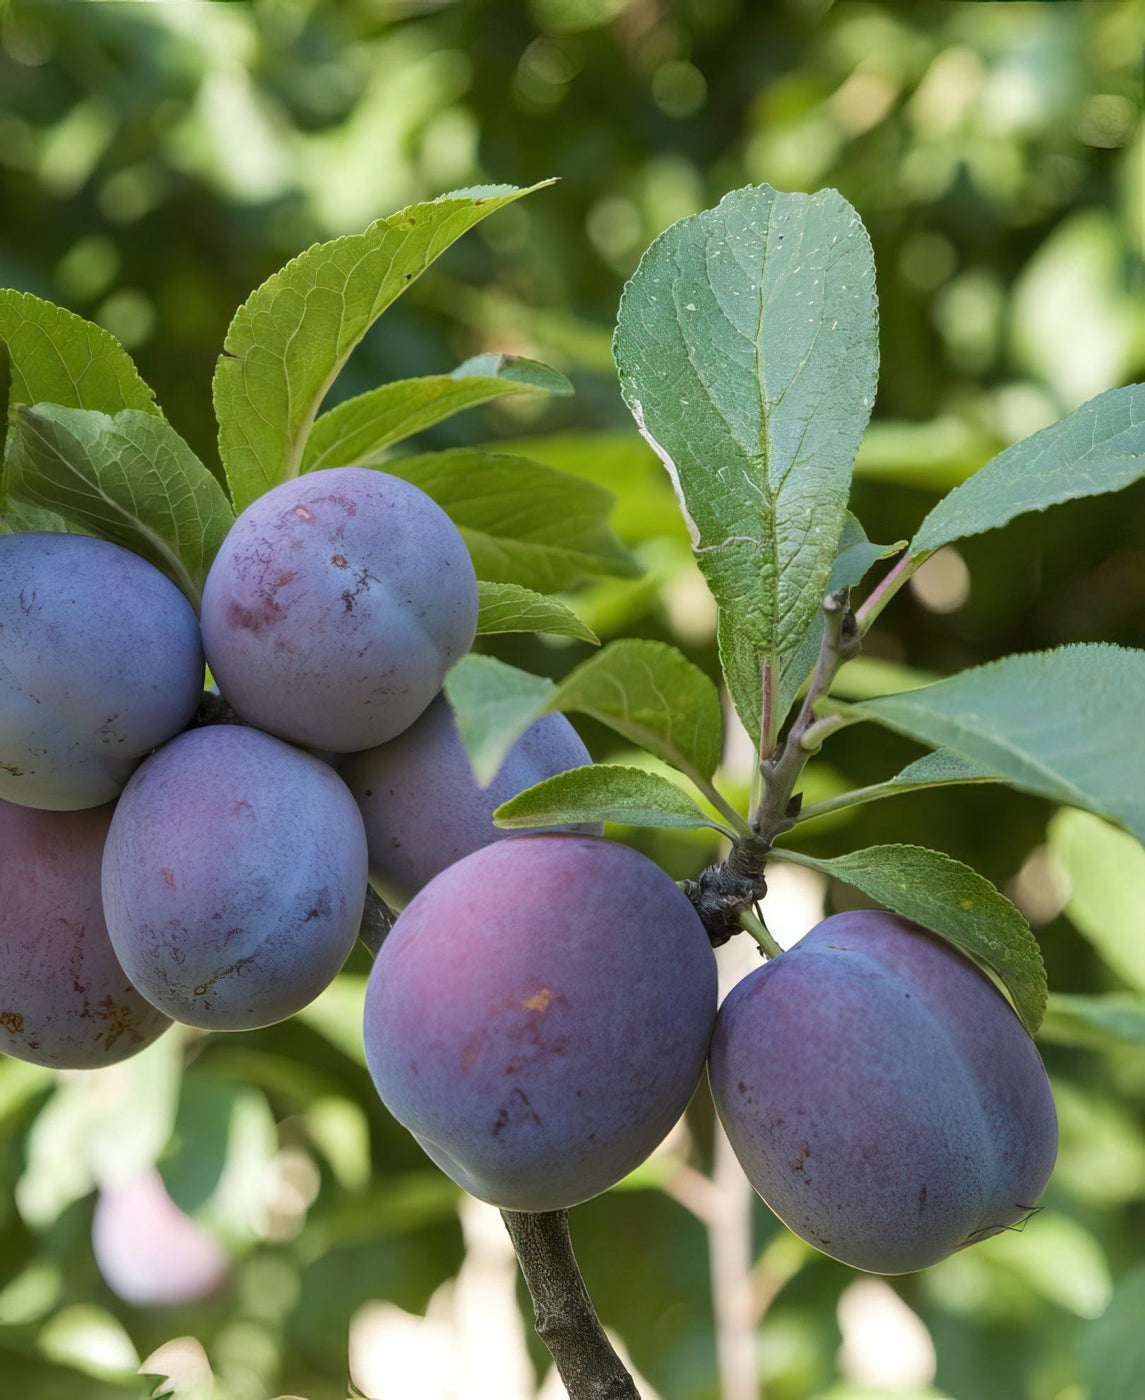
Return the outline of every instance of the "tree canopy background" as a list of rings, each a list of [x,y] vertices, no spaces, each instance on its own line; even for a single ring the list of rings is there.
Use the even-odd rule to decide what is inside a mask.
[[[716,676],[715,613],[699,580],[667,480],[637,436],[618,393],[609,344],[621,287],[647,243],[668,224],[750,181],[809,191],[833,184],[856,206],[872,236],[879,276],[883,373],[873,422],[859,459],[852,505],[874,540],[906,538],[938,497],[1004,446],[1145,370],[1145,126],[1142,122],[1145,5],[757,3],[741,0],[266,0],[249,4],[72,2],[0,6],[0,282],[59,302],[109,327],[132,352],[178,430],[217,468],[209,382],[229,319],[251,289],[303,247],[455,186],[558,176],[560,183],[482,224],[404,297],[357,351],[338,392],[444,370],[487,348],[537,355],[574,380],[575,399],[510,399],[434,428],[423,446],[491,441],[595,478],[617,493],[616,527],[646,565],[640,580],[597,584],[569,599],[600,634],[667,638]],[[192,1334],[206,1351],[224,1397],[344,1400],[351,1329],[355,1382],[377,1396],[530,1395],[519,1324],[490,1310],[488,1358],[463,1334],[474,1282],[503,1303],[513,1277],[499,1240],[380,1107],[364,1069],[356,1019],[366,961],[360,951],[332,991],[295,1021],[244,1037],[171,1035],[124,1067],[84,1078],[0,1062],[0,1371],[12,1392],[46,1400],[144,1394],[131,1372],[160,1343]],[[886,1394],[896,1354],[922,1357],[893,1393],[973,1400],[1101,1400],[1145,1394],[1145,1046],[1095,1041],[1059,1014],[1042,1038],[1062,1121],[1060,1165],[1034,1224],[892,1285],[865,1279],[799,1245],[756,1203],[760,1375],[774,1400]],[[1132,489],[1030,517],[935,557],[880,623],[851,682],[857,693],[1072,640],[1145,645],[1145,482]],[[819,822],[815,853],[904,838],[945,850],[990,875],[1031,918],[1058,991],[1145,993],[1145,852],[1101,823],[995,787],[904,797]],[[574,1238],[601,1315],[663,1400],[710,1400],[719,1393],[707,1233],[694,1196],[711,1164],[711,1109],[701,1091],[682,1131],[634,1180],[574,1212]],[[172,1198],[223,1241],[235,1260],[226,1286],[195,1307],[136,1309],[109,1290],[91,1256],[95,1196],[156,1162]],[[844,734],[808,773],[809,799],[889,775],[915,752],[906,741],[865,728]],[[856,894],[777,872],[767,911],[782,941]],[[717,853],[708,835],[617,830],[683,879]],[[516,636],[482,643],[506,659],[557,676],[584,656],[581,644]],[[729,793],[747,787],[751,750],[730,743],[722,777]],[[468,1378],[436,1384],[434,1366],[456,1353]],[[615,737],[584,723],[595,757],[617,754]]]

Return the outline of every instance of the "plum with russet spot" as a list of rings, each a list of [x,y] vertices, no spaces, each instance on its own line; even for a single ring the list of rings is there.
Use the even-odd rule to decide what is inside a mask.
[[[174,1019],[209,1030],[253,1029],[282,1020],[313,1000],[336,975],[354,945],[363,912],[367,879],[366,841],[360,814],[345,784],[327,764],[255,729],[219,724],[186,732],[158,751],[135,772],[116,808],[102,862],[104,908],[113,945],[132,982],[148,1000]]]
[[[641,1163],[675,1124],[697,1086],[711,1035],[716,999],[716,965],[704,928],[689,900],[658,866],[631,848],[597,837],[547,832],[489,844],[443,871],[409,903],[381,948],[368,982],[364,1034],[368,1066],[384,1103],[442,1169],[470,1193],[505,1209],[542,1211],[566,1208],[608,1188]]]
[[[390,740],[412,724],[439,691],[447,669],[470,649],[475,635],[478,603],[475,573],[461,535],[446,513],[424,491],[396,477],[363,467],[319,470],[274,487],[242,511],[213,561],[203,592],[202,629],[207,661],[223,695],[247,722],[293,743],[337,753],[355,752]]]
[[[720,1009],[710,1057],[710,1081],[720,1118],[749,1179],[769,1206],[794,1232],[828,1255],[869,1272],[895,1274],[918,1270],[1022,1220],[1035,1207],[1053,1168],[1057,1144],[1056,1113],[1045,1070],[1032,1040],[1001,993],[969,959],[918,926],[889,912],[861,910],[832,916],[735,987]]]

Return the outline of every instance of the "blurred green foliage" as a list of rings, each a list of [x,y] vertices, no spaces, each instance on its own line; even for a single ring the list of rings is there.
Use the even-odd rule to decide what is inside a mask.
[[[872,540],[907,538],[938,495],[1004,446],[1145,370],[1145,126],[1142,121],[1143,4],[840,4],[803,0],[257,0],[253,3],[17,3],[0,9],[0,281],[57,301],[107,326],[129,347],[174,424],[217,471],[209,380],[229,317],[251,289],[301,248],[453,186],[559,176],[561,183],[483,224],[402,300],[358,349],[336,392],[349,396],[391,378],[444,371],[483,349],[538,355],[575,381],[574,400],[510,399],[449,421],[417,445],[439,447],[512,436],[521,451],[603,482],[618,494],[617,527],[647,569],[641,579],[601,582],[570,600],[600,635],[670,639],[715,676],[714,611],[697,577],[668,485],[622,409],[608,347],[621,284],[654,234],[748,181],[801,190],[835,184],[861,212],[876,248],[882,328],[882,386],[851,499]],[[0,1062],[0,1372],[6,1393],[46,1400],[149,1394],[132,1372],[161,1343],[197,1337],[228,1400],[290,1394],[345,1400],[348,1337],[373,1335],[390,1369],[385,1391],[359,1356],[355,1380],[376,1395],[509,1395],[508,1389],[431,1390],[432,1372],[487,1246],[450,1185],[379,1106],[364,1068],[356,1020],[366,956],[360,951],[334,989],[294,1022],[240,1037],[172,1034],[129,1065],[84,1078]],[[893,1285],[932,1338],[938,1362],[894,1394],[977,1400],[1125,1400],[1145,1394],[1141,1328],[1145,1242],[1145,1050],[1045,1042],[1062,1116],[1062,1161],[1034,1224]],[[936,558],[871,635],[868,656],[940,675],[1012,651],[1095,639],[1145,646],[1145,485],[1029,518]],[[903,838],[951,852],[1012,893],[1036,926],[1057,991],[1145,990],[1145,884],[1102,823],[1056,819],[1047,803],[990,787],[914,795],[823,820],[806,833],[816,855]],[[702,1091],[665,1158],[574,1214],[574,1235],[602,1314],[663,1400],[712,1400],[719,1394],[706,1236],[684,1187],[710,1164],[711,1109]],[[795,1244],[757,1202],[758,1359],[770,1400],[888,1394],[854,1353],[856,1333],[877,1329],[851,1272]],[[236,1262],[221,1293],[183,1308],[130,1307],[101,1280],[89,1244],[95,1193],[155,1163],[174,1201],[226,1243]],[[808,800],[888,776],[915,752],[907,742],[863,727],[843,733],[807,775]],[[507,661],[558,676],[587,654],[577,642],[509,636],[488,646]],[[717,853],[705,834],[620,832],[685,877]],[[729,795],[746,796],[749,756],[730,741],[722,780]],[[615,754],[615,739],[585,724],[595,754]],[[180,1355],[186,1395],[198,1354]],[[856,898],[843,888],[826,891],[829,908]]]

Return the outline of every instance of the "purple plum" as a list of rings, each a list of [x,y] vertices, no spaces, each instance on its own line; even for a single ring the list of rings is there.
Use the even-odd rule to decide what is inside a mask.
[[[447,669],[468,651],[474,639],[478,606],[475,574],[462,537],[445,512],[425,493],[398,478],[366,468],[348,467],[318,471],[275,487],[250,505],[233,525],[211,568],[203,593],[202,628],[207,661],[224,697],[252,725],[304,746],[345,754],[391,740],[414,722],[439,691]]]
[[[266,1026],[287,1017],[315,998],[336,975],[355,943],[368,884],[366,842],[360,814],[346,786],[327,764],[259,731],[239,726],[219,725],[187,731],[155,753],[137,769],[118,803],[108,835],[103,864],[103,904],[113,946],[130,979],[144,996],[173,1019],[210,1030],[240,1030]]]
[[[229,1271],[229,1257],[215,1236],[183,1212],[169,1196],[159,1172],[153,1169],[101,1190],[96,1203],[92,1227],[93,1254],[106,1284],[118,1297],[138,1308],[186,1306],[203,1300],[219,1290]]]
[[[381,947],[367,986],[364,1034],[369,1069],[385,1105],[448,1175],[473,1195],[506,1209],[540,1211],[563,1209],[605,1190],[642,1162],[676,1122],[697,1086],[712,1031],[716,994],[716,963],[702,924],[688,899],[659,867],[629,847],[591,836],[552,833],[519,836],[484,847],[443,871],[412,900]]]
[[[141,758],[185,727],[194,714],[201,695],[204,675],[199,626],[190,602],[169,579],[143,558],[99,538],[61,533],[31,532],[0,537],[0,798],[40,809],[73,810],[103,805],[117,796]]]
[[[869,1273],[898,1274],[923,1268],[1024,1218],[1036,1204],[1053,1169],[1057,1140],[1056,1115],[1047,1077],[1034,1043],[1001,993],[964,955],[909,921],[882,911],[853,911],[825,919],[793,947],[740,981],[720,1008],[710,1056],[710,1081],[718,1112],[742,1166],[762,1198],[792,1230],[824,1253]]]
[[[48,812],[0,801],[0,1052],[51,1068],[90,1069],[116,1063],[147,1047],[171,1024],[135,990],[114,954],[104,920],[100,894],[100,870],[105,839],[112,817],[112,805],[73,812]]]
[[[336,766],[353,793],[363,816],[368,840],[371,878],[388,901],[401,907],[442,870],[481,847],[514,834],[493,826],[492,814],[500,804],[530,786],[556,774],[591,763],[591,756],[568,720],[561,714],[543,716],[514,743],[489,787],[478,786],[447,701],[440,695],[411,727],[389,743],[342,759]],[[599,835],[602,827],[595,824],[570,828]]]

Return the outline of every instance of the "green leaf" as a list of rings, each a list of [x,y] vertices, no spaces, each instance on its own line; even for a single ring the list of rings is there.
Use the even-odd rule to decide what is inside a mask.
[[[521,357],[490,353],[469,359],[450,374],[400,380],[385,385],[341,403],[318,418],[305,443],[302,472],[337,466],[378,464],[387,448],[460,411],[506,395],[529,391],[571,395],[572,386],[563,375],[539,362]]]
[[[710,779],[721,758],[723,742],[723,723],[718,693],[708,676],[672,646],[652,640],[624,640],[614,641],[572,671],[557,687],[545,709],[587,714],[689,775]]]
[[[229,327],[214,377],[213,392],[219,427],[219,450],[238,511],[270,488],[300,473],[307,439],[322,401],[356,345],[388,306],[454,242],[485,217],[535,189],[498,186],[462,190],[402,210],[371,225],[365,232],[311,247],[260,286],[238,310]]]
[[[233,521],[233,514],[220,485],[165,419],[136,410],[125,410],[115,415],[48,404],[15,410],[7,446],[4,485],[14,500],[58,512],[65,520],[143,556],[173,580],[198,610],[203,584],[212,559]]]
[[[88,533],[73,522],[69,522],[57,512],[33,506],[0,496],[0,535],[13,534],[28,531],[46,531],[80,533]]]
[[[934,751],[907,765],[892,781],[895,786],[902,788],[914,788],[967,783],[999,781],[999,776],[989,766],[951,749],[942,748]]]
[[[951,785],[1002,781],[999,775],[986,766],[951,749],[938,749],[911,763],[892,779],[831,797],[806,808],[797,820],[812,820],[821,815],[920,790]]]
[[[470,653],[454,665],[446,674],[443,690],[455,716],[459,733],[479,783],[485,787],[492,782],[513,743],[543,711],[555,687],[553,680],[531,674],[488,656]]]
[[[1118,821],[1140,839],[1145,838],[1145,753],[1134,699],[1145,694],[1145,652],[1104,644],[1084,644],[1044,652],[1012,656],[908,692],[849,705],[831,698],[820,708],[870,719],[932,746],[950,746],[996,772],[1001,780],[1019,789],[1093,811]]]
[[[936,674],[871,656],[860,655],[842,665],[831,686],[830,694],[847,700],[862,700],[878,698],[914,689],[940,679]]]
[[[523,791],[497,808],[493,816],[496,826],[514,828],[610,821],[639,826],[674,827],[713,827],[730,835],[722,825],[707,816],[683,790],[664,775],[621,765],[597,764],[566,771]]]
[[[748,636],[738,630],[730,616],[721,610],[717,618],[717,641],[720,664],[725,683],[741,722],[757,748],[762,730],[763,675],[766,656]]]
[[[143,381],[126,351],[108,331],[65,309],[27,293],[0,288],[0,337],[7,350],[10,369],[9,406],[28,405],[46,402],[112,414],[128,408],[160,416],[151,388]]]
[[[4,361],[8,409],[43,402],[111,413],[130,408],[160,416],[151,388],[143,382],[127,352],[108,331],[59,306],[26,293],[0,288],[0,356]],[[57,512],[6,500],[0,494],[0,535],[30,530],[66,531],[69,523]],[[2,441],[8,414],[0,422],[0,437]]]
[[[881,845],[831,859],[817,859],[782,848],[775,849],[775,856],[802,864],[847,883],[893,911],[934,932],[997,978],[1011,999],[1022,1022],[1032,1035],[1040,1024],[1047,998],[1046,977],[1040,949],[1020,911],[980,874],[945,854],[913,845]]]
[[[764,185],[732,192],[716,208],[676,223],[650,246],[624,292],[614,346],[623,395],[639,427],[669,470],[689,523],[694,551],[729,628],[763,654],[770,669],[805,636],[820,605],[843,527],[852,466],[875,395],[878,350],[873,257],[858,214],[835,191],[783,195]]]
[[[709,678],[672,646],[652,640],[614,641],[572,671],[557,685],[485,657],[466,656],[452,668],[445,682],[445,692],[457,716],[459,730],[479,781],[489,782],[514,741],[542,714],[556,712],[584,712],[703,784],[713,774],[722,754],[722,718],[717,690]],[[489,686],[495,686],[493,705],[488,701]]]
[[[599,645],[599,637],[568,606],[552,598],[515,584],[478,581],[479,611],[477,633],[540,632],[574,638]]]
[[[451,516],[467,543],[478,577],[490,582],[513,583],[542,592],[560,591],[593,574],[632,576],[640,572],[637,562],[614,537],[606,524],[614,503],[611,494],[594,484],[518,457],[486,454],[473,449],[453,450],[401,458],[385,463],[385,471],[419,486]]]
[[[1145,1369],[1145,1329],[1141,1326],[1145,1313],[1145,1266],[1140,1264],[1117,1280],[1112,1300],[1103,1314],[1089,1324],[1082,1334],[1079,1349],[1082,1373],[1088,1384],[1087,1400],[1140,1400]]]
[[[1019,515],[1075,499],[1120,490],[1145,475],[1145,384],[1137,384],[1100,394],[1056,424],[1042,430],[1008,448],[947,495],[927,516],[910,545],[912,555],[935,550],[947,543],[998,528]]]
[[[1131,993],[1116,993],[1093,995],[1050,992],[1046,1016],[1039,1031],[1039,1038],[1057,1043],[1102,1049],[1124,1046],[1145,1047],[1145,996]]]
[[[1087,812],[1064,808],[1053,816],[1048,829],[1048,844],[1068,875],[1070,894],[1064,911],[1079,932],[1094,946],[1108,966],[1130,986],[1145,992],[1145,848],[1134,837]]]

